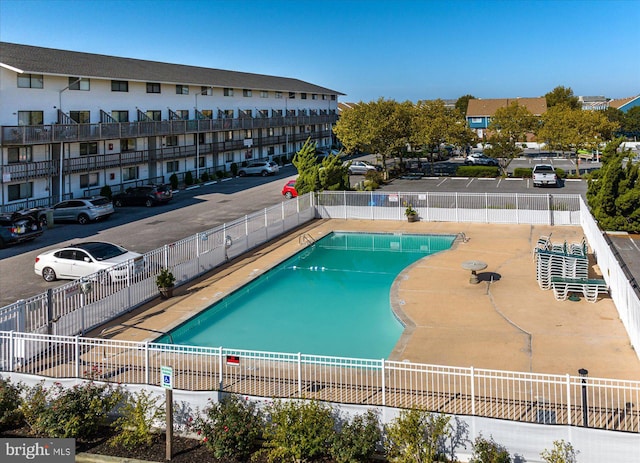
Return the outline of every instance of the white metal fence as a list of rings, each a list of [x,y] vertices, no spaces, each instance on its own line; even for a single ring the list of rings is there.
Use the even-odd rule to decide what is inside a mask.
[[[26,333],[0,332],[0,370],[52,378],[75,378],[96,379],[124,384],[160,385],[160,366],[172,366],[174,374],[174,387],[183,390],[199,391],[214,390],[260,397],[281,398],[306,398],[338,403],[403,408],[419,408],[448,414],[477,416],[541,424],[572,425],[619,431],[640,432],[640,382],[605,379],[442,366],[393,361],[251,351],[233,349],[196,347]]]

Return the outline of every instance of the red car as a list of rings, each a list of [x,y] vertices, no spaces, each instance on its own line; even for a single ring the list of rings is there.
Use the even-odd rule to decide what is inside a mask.
[[[282,193],[287,199],[290,199],[294,197],[297,197],[298,195],[297,191],[295,187],[296,181],[295,179],[288,181],[283,188]]]

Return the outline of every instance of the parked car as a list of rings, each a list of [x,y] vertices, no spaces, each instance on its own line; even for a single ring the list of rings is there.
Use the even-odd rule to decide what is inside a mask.
[[[26,216],[30,216],[39,223],[41,227],[47,226],[47,222],[46,213],[51,209],[44,207],[32,207],[34,208],[22,209],[18,210],[12,213],[12,217],[16,218],[20,218]]]
[[[299,196],[295,187],[296,183],[296,179],[292,179],[287,182],[284,186],[282,190],[282,194],[288,199],[295,197]]]
[[[42,276],[45,281],[50,282],[60,279],[78,279],[115,266],[115,268],[106,272],[112,281],[119,281],[125,279],[129,273],[129,267],[120,265],[130,261],[132,271],[138,271],[143,268],[143,258],[141,254],[133,252],[112,243],[100,242],[86,242],[74,244],[63,248],[50,250],[39,255],[35,258],[34,270],[36,274]]]
[[[92,221],[96,221],[100,219],[109,217],[115,211],[112,203],[108,198],[101,196],[95,196],[97,197],[66,200],[54,205],[52,209],[54,221],[73,221],[84,225]]]
[[[0,249],[10,244],[16,244],[22,242],[33,240],[42,235],[43,231],[41,226],[38,220],[29,215],[15,214],[4,214],[0,215]]]
[[[241,167],[238,171],[238,175],[241,177],[249,175],[259,175],[263,176],[274,175],[279,172],[279,168],[278,164],[272,161],[259,161],[250,163],[245,167]]]
[[[546,164],[539,164],[535,165],[532,171],[532,176],[533,186],[536,187],[547,185],[553,186],[557,186],[558,182],[557,175],[553,166]]]
[[[376,171],[377,167],[371,164],[366,161],[351,161],[347,163],[348,167],[348,173],[351,175],[359,174],[364,175],[370,171]]]
[[[471,153],[466,157],[465,161],[465,165],[480,165],[499,166],[499,161],[495,158],[484,155],[484,153]]]
[[[150,207],[156,205],[168,203],[172,199],[173,194],[170,188],[164,185],[146,185],[148,186],[143,186],[127,188],[124,192],[113,195],[112,200],[115,207],[129,206],[143,206]]]

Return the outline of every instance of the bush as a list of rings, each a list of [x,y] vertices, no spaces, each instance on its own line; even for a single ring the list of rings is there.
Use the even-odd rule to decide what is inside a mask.
[[[170,176],[169,180],[171,185],[172,190],[177,190],[178,188],[178,178],[176,174],[174,173]]]
[[[514,170],[513,177],[522,178],[531,178],[532,176],[532,168],[515,168]]]
[[[237,176],[239,168],[238,164],[234,162],[230,165],[230,169],[234,177]]]
[[[14,384],[8,379],[0,378],[0,429],[7,428],[11,428],[19,425],[23,419],[23,416],[21,410],[22,399],[21,395],[25,387],[21,383]]]
[[[153,443],[154,437],[152,431],[153,423],[164,418],[164,402],[156,398],[150,393],[142,389],[141,391],[133,395],[127,394],[123,407],[119,410],[120,416],[114,423],[115,427],[118,432],[111,440],[111,445],[115,446],[119,445],[131,451],[137,447],[148,447]]]
[[[433,414],[425,411],[413,410],[401,410],[399,417],[386,427],[386,439],[385,446],[388,458],[393,462],[402,463],[412,463],[416,462],[433,463],[443,451],[444,443],[450,432],[449,417],[441,414]]]
[[[464,177],[484,177],[482,178],[496,177],[500,175],[500,168],[495,166],[476,166],[473,165],[469,166],[459,166],[456,170],[456,175]]]
[[[200,179],[202,182],[206,182],[209,181],[209,176],[208,172],[205,171],[201,174]]]
[[[60,383],[56,383],[49,389],[44,388],[42,383],[35,386],[26,396],[23,411],[26,420],[34,434],[45,437],[87,439],[96,436],[102,426],[107,425],[107,416],[122,398],[120,390],[107,385],[98,385],[91,381],[66,389]]]
[[[360,415],[356,415],[351,422],[342,423],[341,429],[335,434],[330,449],[331,456],[339,463],[363,462],[369,461],[376,451],[377,447],[382,442],[382,433],[377,414],[373,411],[369,410],[366,414]]]
[[[236,396],[229,395],[223,398],[220,402],[211,404],[203,411],[203,415],[196,419],[193,426],[198,435],[202,436],[206,446],[211,450],[216,458],[246,459],[258,447],[257,442],[260,437],[263,423],[260,412],[256,410],[254,403],[247,400],[242,400]]]
[[[221,170],[217,170],[215,174],[217,178],[217,179],[221,179],[225,177],[226,175],[225,171]]]
[[[193,175],[191,171],[187,171],[185,174],[184,182],[186,186],[188,186],[193,185],[194,181]]]
[[[100,191],[100,195],[106,197],[111,200],[112,198],[112,190],[110,186],[108,185],[106,185],[102,187]]]
[[[331,410],[327,406],[315,401],[276,401],[268,407],[269,419],[264,431],[265,445],[265,451],[269,462],[302,461],[327,456],[334,434],[334,420]]]
[[[543,460],[547,463],[576,463],[576,451],[570,443],[567,443],[563,440],[553,442],[553,449],[549,451],[545,449],[540,455]]]
[[[469,463],[511,463],[511,458],[509,453],[505,448],[494,441],[492,437],[485,439],[480,435],[473,443],[473,450],[472,457],[469,461]]]

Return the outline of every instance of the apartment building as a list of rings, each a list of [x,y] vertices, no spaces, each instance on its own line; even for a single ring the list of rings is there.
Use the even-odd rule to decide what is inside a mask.
[[[332,125],[337,121],[339,92],[297,79],[77,52],[0,42],[0,210],[14,210],[26,206],[49,205],[61,199],[94,195],[106,184],[116,191],[133,184],[168,182],[172,173],[182,177],[189,171],[194,178],[213,177],[219,171],[228,172],[233,163],[293,155],[309,137],[320,146],[332,145]]]

